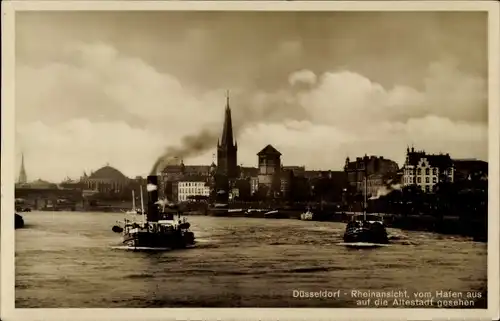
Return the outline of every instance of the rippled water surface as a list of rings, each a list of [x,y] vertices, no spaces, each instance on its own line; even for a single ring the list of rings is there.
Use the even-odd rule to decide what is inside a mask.
[[[388,247],[372,249],[351,249],[341,246],[344,223],[306,222],[295,220],[285,220],[192,216],[190,220],[198,242],[197,248],[181,251],[148,253],[119,250],[111,248],[120,244],[120,234],[112,233],[111,228],[117,220],[122,219],[122,214],[62,212],[33,212],[23,214],[27,227],[16,231],[16,308],[35,307],[211,307],[296,307],[311,306],[334,307],[355,307],[358,302],[347,294],[337,298],[293,298],[293,290],[312,291],[328,290],[346,293],[353,289],[380,291],[385,290],[429,291],[443,290],[464,291],[483,291],[486,287],[487,267],[486,244],[473,242],[465,238],[391,229],[388,233],[399,238]]]

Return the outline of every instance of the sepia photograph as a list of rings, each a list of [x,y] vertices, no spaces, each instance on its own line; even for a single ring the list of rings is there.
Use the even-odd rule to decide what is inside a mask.
[[[282,308],[284,318],[297,308],[334,308],[345,316],[382,316],[389,308],[405,319],[414,310],[423,311],[421,316],[444,315],[498,316],[498,152],[499,148],[498,89],[498,29],[498,4],[464,2],[463,10],[420,4],[425,10],[384,2],[364,10],[362,1],[336,8],[334,3],[266,2],[149,3],[132,1],[78,4],[25,2],[17,7],[2,4],[3,49],[2,92],[2,305],[35,317],[37,308],[64,311],[69,308],[114,309],[124,318],[138,308],[248,308],[245,313],[225,309],[225,317],[240,318],[265,308]],[[199,318],[224,315],[197,309]],[[316,309],[302,309],[299,315],[314,317]],[[167,309],[156,309],[156,314],[174,317]],[[66,317],[83,318],[68,311]],[[102,317],[97,311],[90,319]]]

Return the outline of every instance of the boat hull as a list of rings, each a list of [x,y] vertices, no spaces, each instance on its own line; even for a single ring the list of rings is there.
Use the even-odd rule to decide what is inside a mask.
[[[24,227],[24,220],[22,216],[16,213],[15,214],[15,229],[22,228]]]
[[[343,238],[345,243],[367,243],[384,244],[388,244],[389,242],[388,236],[386,231],[383,226],[378,227],[376,226],[368,226],[366,227],[358,227],[348,228],[344,234]]]
[[[360,249],[363,248],[376,248],[389,246],[389,244],[371,243],[361,242],[357,242],[359,243],[341,243],[338,245],[344,246],[350,248]]]
[[[184,248],[193,246],[195,242],[194,237],[194,233],[187,231],[173,231],[169,233],[158,233],[146,231],[142,231],[134,233],[127,233],[123,235],[123,244],[130,247],[164,248]]]

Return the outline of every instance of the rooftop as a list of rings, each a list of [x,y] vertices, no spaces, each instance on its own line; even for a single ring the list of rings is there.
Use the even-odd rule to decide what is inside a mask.
[[[259,156],[264,155],[281,155],[281,153],[271,145],[269,144],[261,150],[257,155]]]
[[[106,165],[90,175],[89,179],[109,179],[118,181],[123,180],[127,180],[127,177],[118,170],[113,167]]]

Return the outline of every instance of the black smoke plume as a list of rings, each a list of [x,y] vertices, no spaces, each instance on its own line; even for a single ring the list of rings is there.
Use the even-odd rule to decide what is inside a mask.
[[[197,156],[210,149],[215,147],[218,135],[217,131],[213,129],[209,129],[205,128],[196,134],[184,136],[181,140],[181,144],[178,146],[168,147],[164,153],[156,160],[151,170],[150,175],[156,175],[158,171],[162,169],[163,164],[173,157],[177,157],[181,159]]]

